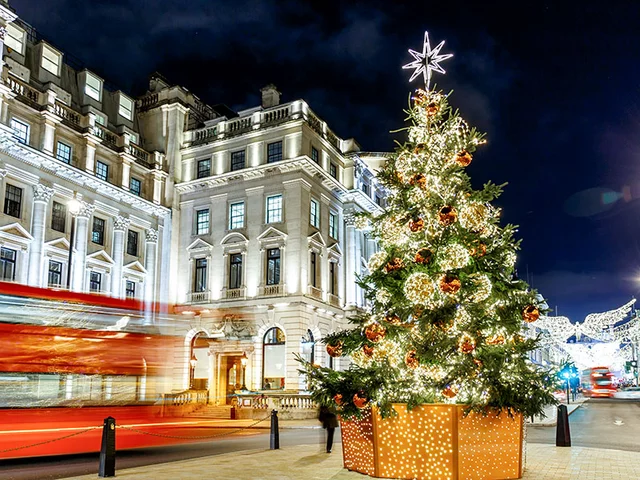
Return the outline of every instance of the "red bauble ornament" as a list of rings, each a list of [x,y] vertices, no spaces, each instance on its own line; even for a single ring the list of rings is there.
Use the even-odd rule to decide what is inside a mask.
[[[333,398],[334,402],[339,406],[342,405],[342,398],[343,398],[342,394],[336,394]]]
[[[491,337],[487,338],[486,343],[489,345],[493,345],[493,346],[497,345],[501,345],[505,343],[505,338],[502,334],[498,334],[496,335],[492,335]]]
[[[386,328],[378,323],[374,323],[369,325],[365,328],[365,335],[367,339],[375,343],[376,343],[385,337],[386,333]]]
[[[439,287],[443,293],[448,294],[452,294],[452,295],[456,293],[460,290],[461,286],[461,281],[456,277],[452,275],[444,275],[440,281]]]
[[[416,218],[418,219],[411,220],[409,224],[409,227],[412,232],[418,232],[424,229],[424,220],[421,218]]]
[[[460,352],[464,354],[468,354],[472,353],[475,349],[475,344],[472,340],[466,339],[460,343],[458,348]]]
[[[459,391],[457,387],[449,385],[442,391],[442,395],[448,398],[453,398],[458,395],[458,391]]]
[[[385,271],[386,273],[390,273],[394,271],[396,271],[404,267],[404,265],[402,259],[396,257],[391,260],[387,263],[385,267]]]
[[[434,102],[430,102],[425,108],[427,116],[428,117],[432,117],[436,115],[440,110],[440,105]]]
[[[400,325],[402,322],[401,318],[398,315],[392,314],[393,315],[389,314],[391,315],[386,315],[384,318],[385,321],[394,325]]]
[[[327,344],[326,349],[327,353],[332,357],[338,357],[342,356],[343,342],[341,341],[336,342],[338,343],[331,344]]]
[[[363,345],[362,350],[363,353],[366,357],[371,358],[373,355],[374,351],[374,347],[370,345],[365,345],[367,344]]]
[[[422,265],[429,263],[431,259],[433,254],[430,250],[426,248],[422,248],[415,254],[415,258],[414,259],[415,263],[424,264]]]
[[[419,361],[417,357],[417,352],[414,350],[409,350],[405,356],[405,363],[409,368],[414,369],[418,367],[419,365]]]
[[[476,246],[472,247],[470,251],[471,255],[479,258],[484,256],[487,252],[487,248],[485,244],[484,243],[480,243]]]
[[[539,309],[533,305],[529,305],[524,308],[523,313],[523,318],[525,322],[530,323],[534,322],[539,319],[540,314]]]
[[[426,188],[426,177],[422,174],[414,174],[409,180],[409,184],[412,186],[417,186],[422,189]]]
[[[366,397],[363,392],[360,392],[353,395],[353,402],[356,407],[360,409],[364,409],[367,405],[369,401]]]
[[[442,225],[448,226],[456,222],[457,218],[457,212],[454,207],[450,206],[443,206],[439,212],[439,220]]]

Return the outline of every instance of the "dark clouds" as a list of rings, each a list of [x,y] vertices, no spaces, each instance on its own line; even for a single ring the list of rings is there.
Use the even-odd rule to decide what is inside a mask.
[[[172,82],[184,85],[210,104],[225,103],[237,110],[258,104],[260,87],[274,82],[283,93],[283,102],[303,97],[340,137],[355,137],[365,150],[390,150],[397,135],[388,134],[402,126],[409,88],[402,65],[412,60],[406,49],[420,50],[424,30],[428,28],[433,42],[447,41],[443,52],[456,55],[442,65],[449,74],[434,79],[444,91],[454,90],[452,102],[471,124],[488,133],[488,141],[468,168],[476,187],[488,180],[510,183],[498,203],[504,210],[504,220],[519,225],[523,246],[518,265],[522,277],[528,269],[535,285],[563,313],[579,320],[588,313],[617,307],[638,290],[630,279],[640,270],[640,247],[637,243],[640,189],[640,100],[637,77],[640,63],[639,8],[631,2],[556,2],[461,2],[390,1],[306,2],[287,0],[107,0],[88,2],[69,0],[11,0],[20,16],[66,53],[70,53],[116,85],[135,94],[145,90],[148,75],[157,69]],[[588,216],[571,216],[565,209],[566,200],[594,186],[621,192],[625,185],[632,195]]]

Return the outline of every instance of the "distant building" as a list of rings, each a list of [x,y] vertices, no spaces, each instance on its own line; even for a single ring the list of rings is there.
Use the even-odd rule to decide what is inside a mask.
[[[341,368],[317,342],[325,334],[345,327],[348,314],[366,305],[362,291],[356,284],[357,276],[365,272],[367,259],[378,246],[355,221],[355,212],[374,212],[382,209],[387,194],[376,181],[375,170],[386,160],[383,154],[362,152],[355,140],[339,138],[302,100],[280,103],[280,93],[273,84],[262,89],[262,105],[237,113],[224,106],[209,106],[183,87],[172,85],[160,75],[151,76],[148,93],[138,98],[108,86],[99,75],[74,63],[0,2],[3,56],[0,89],[0,193],[4,205],[0,217],[0,279],[44,287],[66,288],[71,228],[75,219],[70,289],[175,305],[180,318],[174,333],[184,334],[184,349],[176,354],[174,376],[166,390],[207,389],[214,403],[225,403],[228,395],[241,387],[245,376],[247,390],[304,392],[304,379],[298,373],[294,353],[316,363]],[[80,202],[77,215],[68,211],[74,198]]]

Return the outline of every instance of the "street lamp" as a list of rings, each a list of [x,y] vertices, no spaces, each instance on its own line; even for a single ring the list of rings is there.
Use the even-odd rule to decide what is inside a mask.
[[[80,212],[81,204],[76,198],[75,192],[74,194],[74,198],[69,201],[67,206],[72,218],[70,234],[70,242],[68,259],[67,274],[66,286],[67,290],[70,290],[71,278],[72,267],[73,253],[75,237],[75,231],[77,214]]]
[[[241,363],[243,371],[242,376],[242,383],[241,390],[247,390],[246,385],[246,368],[248,360],[248,359],[245,352],[243,352],[243,356],[241,358]]]
[[[193,352],[192,355],[189,361],[190,367],[190,384],[189,388],[192,389],[194,385],[195,369],[198,361]]]

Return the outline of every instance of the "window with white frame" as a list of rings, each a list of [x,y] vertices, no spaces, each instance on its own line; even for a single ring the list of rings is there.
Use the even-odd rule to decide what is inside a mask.
[[[266,200],[266,223],[277,223],[282,222],[282,195],[275,195],[273,196],[268,196]]]
[[[29,140],[29,134],[30,126],[26,123],[19,120],[15,118],[12,118],[10,124],[13,131],[19,142],[23,144],[28,144]]]
[[[311,150],[311,156],[312,160],[316,163],[319,163],[319,154],[318,150],[314,147],[312,145]]]
[[[21,208],[23,193],[23,189],[7,183],[5,190],[4,214],[12,216],[20,219],[21,213]]]
[[[52,205],[51,224],[51,228],[56,231],[63,233],[65,232],[66,219],[67,213],[65,204],[53,201]]]
[[[209,209],[204,209],[196,211],[196,235],[205,235],[209,233],[209,222],[210,214]]]
[[[231,230],[240,228],[244,228],[245,210],[245,206],[244,202],[238,202],[230,205],[229,210],[229,229]]]
[[[57,159],[65,163],[70,164],[72,156],[72,147],[64,142],[59,141],[57,142],[56,157]]]
[[[194,292],[200,293],[206,291],[207,285],[207,258],[200,258],[195,260],[194,283]]]
[[[230,260],[229,269],[229,289],[238,289],[242,287],[242,273],[243,255],[239,253],[229,255]]]
[[[138,178],[131,177],[130,180],[130,192],[138,196],[141,196],[142,183],[141,180],[137,179]]]
[[[60,64],[60,54],[51,48],[44,44],[42,46],[42,55],[41,66],[46,70],[54,75],[59,76]]]
[[[332,164],[331,162],[329,172],[330,170],[330,176],[336,179],[337,179],[337,167],[333,162]]]
[[[329,236],[335,239],[339,238],[338,237],[337,215],[334,213],[330,213],[329,216]]]
[[[129,98],[120,93],[119,100],[119,109],[118,111],[120,115],[128,120],[133,120],[133,101]]]
[[[245,161],[246,156],[244,150],[233,152],[231,154],[231,162],[230,167],[231,171],[235,171],[239,170],[244,169],[246,164]]]
[[[16,260],[17,252],[18,251],[2,247],[0,249],[0,279],[7,281],[14,281],[16,272]]]
[[[315,199],[311,199],[310,208],[310,224],[315,227],[319,229],[320,217],[320,210],[319,203]]]
[[[48,279],[48,287],[60,287],[62,284],[62,263],[54,260],[49,260]]]
[[[106,126],[106,119],[103,115],[95,114],[95,122],[97,125]],[[134,143],[136,143],[135,141]]]
[[[208,159],[202,159],[197,161],[197,179],[209,177],[211,174],[211,159],[207,158]]]
[[[125,289],[125,294],[126,298],[135,298],[136,294],[136,284],[135,282],[130,280],[126,280]]]
[[[85,94],[90,97],[97,101],[101,100],[102,87],[102,83],[101,79],[94,75],[89,72],[86,72],[85,83]],[[102,118],[102,122],[101,125],[104,125],[104,118]],[[96,114],[96,123],[98,123],[98,117]]]
[[[90,274],[89,288],[91,292],[100,292],[102,289],[102,274],[99,272],[91,271]]]
[[[20,54],[24,54],[24,49],[26,32],[17,27],[12,23],[7,24],[7,29],[4,41],[5,45]]]
[[[279,327],[273,327],[264,334],[263,341],[263,389],[270,390],[285,389],[286,345],[284,332]]]
[[[98,178],[105,181],[108,181],[109,171],[109,167],[107,164],[100,161],[96,161],[95,173]]]
[[[267,258],[266,285],[276,285],[280,284],[280,274],[281,256],[281,252],[280,248],[267,249]]]
[[[267,163],[271,163],[283,160],[283,148],[282,141],[277,142],[271,143],[267,145]]]

